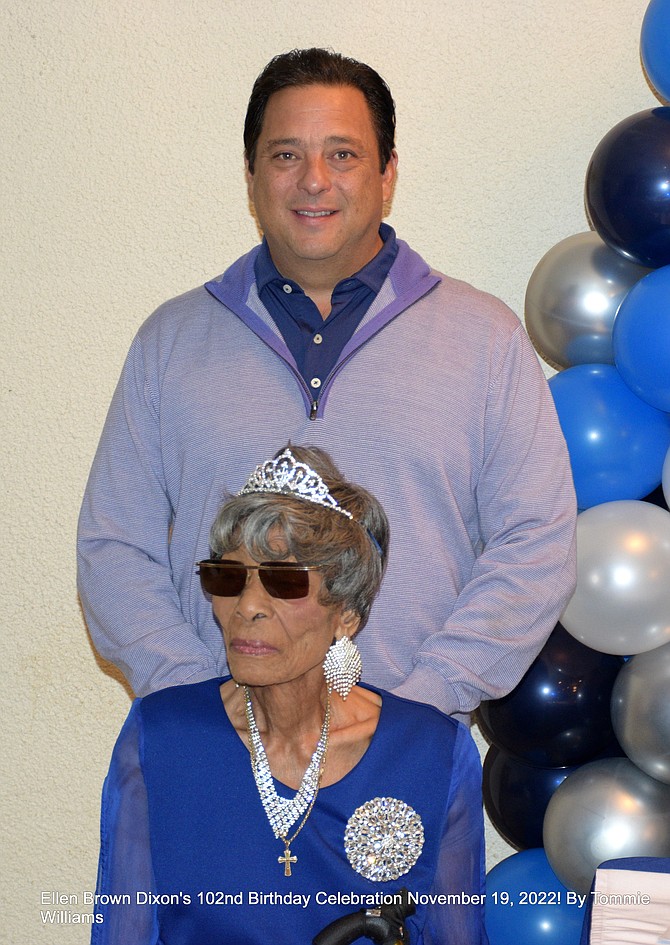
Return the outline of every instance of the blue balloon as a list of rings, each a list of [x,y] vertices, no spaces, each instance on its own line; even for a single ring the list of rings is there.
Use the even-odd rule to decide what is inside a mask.
[[[660,485],[665,457],[670,445],[670,415],[651,406],[633,393],[612,364],[575,365],[552,377],[549,382],[561,427],[567,443],[579,508],[583,510],[605,502],[628,499],[640,500]]]
[[[670,101],[670,0],[651,0],[644,17],[641,32],[640,52],[643,65],[650,83],[665,101]]]
[[[558,767],[582,764],[609,750],[615,741],[610,715],[611,692],[622,665],[620,657],[593,650],[576,639],[559,623],[516,688],[500,699],[482,702],[477,713],[477,721],[484,736],[489,742],[522,760],[539,766]]]
[[[494,866],[488,874],[486,884],[485,921],[490,945],[579,945],[584,913],[574,894],[563,885],[550,867],[543,849],[537,848],[516,853]]]
[[[616,367],[624,381],[636,395],[659,410],[670,411],[670,266],[665,266],[645,276],[626,294],[619,308],[614,322],[612,340]]]
[[[587,170],[585,193],[586,207],[593,227],[604,241],[633,261],[650,268],[656,268],[670,264],[670,107],[657,107],[626,118],[609,131],[595,149]]]

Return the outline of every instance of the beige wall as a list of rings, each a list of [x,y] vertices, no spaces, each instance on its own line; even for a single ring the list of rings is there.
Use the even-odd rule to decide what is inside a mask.
[[[97,661],[88,642],[75,591],[74,533],[81,496],[102,423],[127,348],[140,322],[161,301],[218,273],[258,238],[247,208],[242,176],[241,127],[250,83],[272,54],[295,46],[327,44],[374,64],[391,82],[399,112],[400,177],[391,222],[434,265],[500,295],[520,313],[528,277],[539,258],[560,239],[586,229],[581,193],[588,160],[600,137],[627,115],[659,104],[645,83],[638,57],[639,31],[647,0],[400,0],[395,3],[297,0],[0,0],[0,25],[3,254],[2,339],[0,343],[3,627],[1,633],[3,774],[1,943],[84,943],[89,932],[76,925],[43,926],[40,915],[42,891],[77,895],[95,886],[100,788],[116,733],[128,710],[129,696],[117,678]],[[499,840],[489,854],[494,862],[509,851]]]

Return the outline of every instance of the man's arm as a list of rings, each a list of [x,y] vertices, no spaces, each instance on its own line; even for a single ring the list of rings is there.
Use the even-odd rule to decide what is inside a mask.
[[[88,482],[79,519],[78,544],[78,588],[91,636],[100,654],[121,668],[137,695],[184,682],[194,682],[217,675],[217,666],[212,655],[183,614],[173,581],[169,556],[169,536],[173,513],[164,478],[156,395],[148,380],[140,337],[133,342],[109,411]]]
[[[485,426],[485,459],[475,488],[481,546],[468,583],[464,586],[443,629],[429,637],[415,655],[413,671],[396,690],[398,695],[433,703],[450,714],[469,713],[484,699],[500,698],[515,687],[553,629],[573,591],[576,578],[575,543],[576,504],[568,454],[548,387],[526,333],[520,325],[513,335],[502,366],[492,379],[487,398]]]

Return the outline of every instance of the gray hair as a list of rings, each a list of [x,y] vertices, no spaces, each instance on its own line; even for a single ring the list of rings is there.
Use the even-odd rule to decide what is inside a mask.
[[[326,452],[316,447],[288,445],[295,459],[310,466],[324,480],[333,496],[353,517],[353,521],[336,510],[322,507],[307,500],[276,494],[253,494],[232,496],[222,505],[211,528],[210,544],[213,555],[218,558],[243,547],[258,561],[282,560],[292,556],[299,562],[319,566],[322,574],[322,591],[319,603],[326,605],[341,605],[344,611],[351,610],[360,617],[359,629],[367,622],[371,606],[380,589],[388,557],[389,527],[387,516],[378,500],[363,488],[347,481]],[[281,539],[282,549],[277,551],[277,536]]]

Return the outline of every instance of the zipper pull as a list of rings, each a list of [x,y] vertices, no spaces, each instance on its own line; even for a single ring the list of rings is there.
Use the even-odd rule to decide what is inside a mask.
[[[314,400],[312,403],[309,418],[311,420],[315,420],[317,416],[318,406],[318,401]]]

